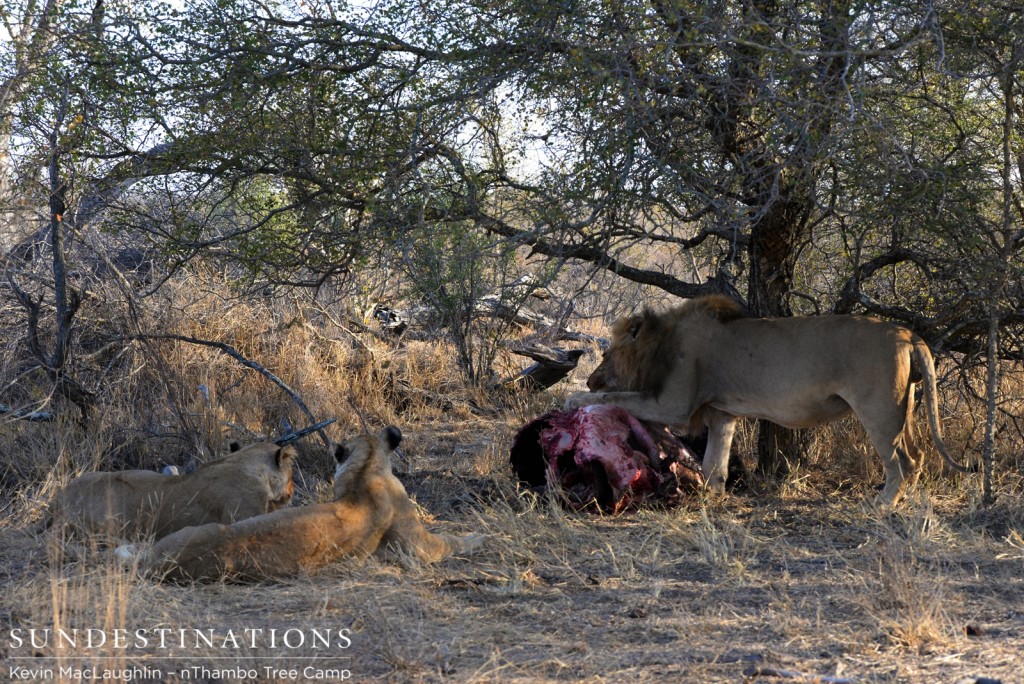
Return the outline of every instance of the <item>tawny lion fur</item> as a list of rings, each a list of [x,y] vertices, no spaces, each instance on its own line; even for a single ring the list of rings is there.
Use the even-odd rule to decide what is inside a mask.
[[[213,524],[187,528],[164,538],[139,556],[140,568],[147,574],[175,581],[249,580],[287,576],[313,571],[347,555],[359,557],[392,549],[427,562],[435,562],[454,553],[472,552],[484,539],[477,534],[464,537],[431,534],[421,524],[416,507],[391,469],[390,455],[402,439],[398,428],[389,427],[376,436],[359,436],[339,445],[336,452],[335,501],[283,510],[227,525]],[[125,559],[136,555],[135,548],[120,547],[117,554]]]
[[[219,459],[202,465],[190,474],[168,475],[142,470],[85,473],[72,481],[50,502],[46,524],[65,524],[87,534],[130,539],[151,535],[160,538],[182,528],[214,522],[229,523],[276,510],[289,504],[293,494],[292,466],[297,451],[292,447],[279,447],[272,443],[256,443]]]
[[[905,328],[867,317],[834,316],[757,319],[746,317],[741,307],[726,296],[696,298],[661,314],[648,310],[615,323],[610,347],[587,383],[592,392],[574,394],[566,401],[567,409],[592,404],[614,404],[646,420],[686,426],[692,433],[707,424],[709,437],[702,466],[709,489],[723,493],[731,443],[737,417],[761,418],[795,429],[825,424],[853,411],[859,418],[885,466],[886,482],[876,501],[883,506],[893,506],[905,487],[915,484],[923,460],[913,430],[914,382],[923,379],[925,407],[934,443],[946,461],[958,471],[969,472],[950,458],[940,436],[934,362],[925,341]]]

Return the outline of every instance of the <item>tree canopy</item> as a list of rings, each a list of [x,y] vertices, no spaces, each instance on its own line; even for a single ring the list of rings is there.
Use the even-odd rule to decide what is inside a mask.
[[[180,265],[198,256],[233,260],[258,281],[317,287],[367,265],[408,263],[422,235],[444,235],[438,245],[474,231],[474,244],[527,251],[558,263],[584,263],[683,298],[720,291],[739,298],[757,315],[867,312],[903,322],[941,350],[1021,359],[1024,139],[1024,13],[1016,3],[852,0],[597,1],[384,0],[349,4],[327,0],[227,1],[1,0],[4,40],[0,54],[0,182],[6,252],[23,255],[34,240],[61,252],[61,239],[95,230],[146,244]],[[65,316],[79,304],[73,291],[50,294]],[[29,310],[40,301],[8,274]],[[999,344],[989,345],[994,320]]]

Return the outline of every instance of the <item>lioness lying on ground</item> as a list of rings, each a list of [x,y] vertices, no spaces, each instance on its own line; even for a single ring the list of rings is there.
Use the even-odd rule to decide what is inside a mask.
[[[152,548],[139,554],[131,545],[116,550],[123,559],[139,555],[140,568],[148,574],[176,581],[207,581],[225,578],[237,580],[279,577],[315,570],[347,555],[359,557],[394,549],[428,563],[476,549],[484,538],[478,534],[461,537],[431,534],[421,524],[415,504],[410,500],[401,482],[392,473],[390,455],[401,441],[401,432],[390,426],[375,437],[357,436],[336,447],[335,501],[277,511],[229,525],[211,524],[183,529],[159,541]]]
[[[914,399],[913,383],[923,379],[925,407],[935,446],[954,469],[970,472],[951,460],[942,442],[938,416],[935,371],[931,353],[922,339],[904,328],[867,317],[832,316],[761,319],[746,318],[740,306],[722,295],[694,299],[661,314],[649,310],[617,322],[603,361],[587,380],[591,393],[576,393],[567,399],[566,408],[608,403],[624,408],[641,419],[684,426],[694,433],[707,424],[710,433],[702,468],[710,490],[724,493],[730,448],[737,417],[763,418],[790,428],[807,428],[835,420],[853,410],[885,465],[886,483],[876,501],[883,506],[895,504],[904,486],[916,483],[923,458],[915,442],[912,418]]]
[[[272,443],[256,443],[219,459],[202,465],[190,474],[168,475],[142,470],[86,473],[70,482],[50,503],[44,525],[67,524],[79,532],[116,538],[138,538],[151,535],[160,538],[184,527],[216,522],[229,523],[276,510],[289,504],[293,494],[292,468],[296,452],[293,447],[280,447]]]

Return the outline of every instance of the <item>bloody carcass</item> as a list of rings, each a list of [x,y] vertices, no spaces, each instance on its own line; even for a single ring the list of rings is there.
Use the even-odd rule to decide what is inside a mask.
[[[513,442],[510,459],[514,471],[523,484],[537,490],[546,489],[553,481],[567,506],[582,509],[590,507],[615,513],[651,500],[672,504],[702,488],[704,483],[699,461],[687,445],[664,426],[641,421],[623,409],[606,405],[594,405],[571,411],[555,411],[535,419],[520,430]]]

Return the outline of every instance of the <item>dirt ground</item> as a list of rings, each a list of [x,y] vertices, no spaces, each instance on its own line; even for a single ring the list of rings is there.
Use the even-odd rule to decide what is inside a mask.
[[[518,491],[506,462],[513,426],[483,419],[471,425],[403,426],[411,467],[401,477],[435,531],[490,534],[482,552],[429,567],[374,561],[340,563],[319,575],[257,585],[174,586],[155,583],[114,562],[109,549],[92,549],[30,532],[41,503],[24,492],[6,492],[0,521],[0,680],[260,681],[624,682],[956,682],[985,676],[1009,684],[1024,682],[1024,513],[1019,483],[1006,487],[994,506],[982,507],[939,481],[924,482],[894,514],[882,515],[864,504],[872,488],[810,468],[776,491],[734,494],[721,501],[695,501],[674,510],[647,510],[610,517],[566,512],[549,499]],[[327,488],[319,483],[304,495],[323,496]],[[58,630],[77,639],[59,645]]]

